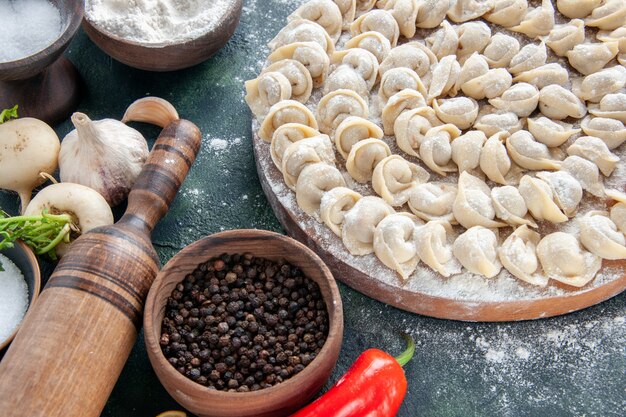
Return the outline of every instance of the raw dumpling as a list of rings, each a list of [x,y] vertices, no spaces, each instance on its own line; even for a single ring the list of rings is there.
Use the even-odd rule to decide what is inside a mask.
[[[508,28],[519,24],[526,14],[528,8],[528,4],[527,0],[495,0],[493,9],[484,15],[484,18],[492,23]]]
[[[451,144],[452,150],[452,159],[457,166],[459,172],[476,170],[479,166],[480,162],[480,157],[483,146],[487,140],[487,138],[484,132],[473,130],[474,131],[469,131],[455,139]]]
[[[382,139],[384,135],[382,129],[372,122],[361,117],[355,116],[350,116],[342,121],[335,132],[335,145],[339,153],[346,159],[352,147],[357,143],[363,140],[370,138]]]
[[[458,190],[453,206],[453,210],[454,218],[464,227],[468,229],[476,225],[492,228],[503,227],[507,224],[495,221],[495,210],[492,203],[491,196],[491,190],[485,182],[464,171],[459,175]]]
[[[445,123],[451,123],[463,130],[470,128],[476,119],[479,109],[478,103],[473,99],[465,97],[460,97],[451,99],[435,100],[433,102],[433,108],[437,117]]]
[[[522,21],[516,26],[508,28],[509,30],[522,33],[531,38],[536,38],[543,35],[548,35],[554,26],[555,22],[555,12],[551,0],[542,0],[541,6],[533,8],[527,11]]]
[[[303,64],[298,61],[290,59],[285,59],[270,65],[263,71],[263,73],[274,72],[278,72],[284,75],[290,82],[292,94],[290,99],[305,103],[309,100],[313,86],[313,82],[310,73]]]
[[[412,188],[409,194],[408,204],[411,211],[418,217],[426,221],[440,220],[444,220],[451,223],[456,223],[452,211],[457,192],[457,187],[453,184],[429,182],[427,183],[419,184]]]
[[[415,270],[419,261],[414,237],[416,226],[423,223],[413,215],[404,212],[388,215],[379,222],[374,231],[373,248],[377,257],[383,264],[399,273],[405,282]]]
[[[345,246],[351,254],[359,256],[369,254],[373,252],[374,233],[377,225],[387,216],[395,213],[395,210],[379,197],[367,196],[359,199],[355,204],[345,215],[342,230],[342,240]]]
[[[329,69],[330,60],[326,52],[318,43],[312,42],[297,42],[280,47],[268,56],[268,60],[273,63],[286,59],[292,59],[301,63],[309,72],[312,78],[314,87],[319,87],[324,83]]]
[[[422,168],[406,160],[398,155],[390,155],[379,162],[374,169],[372,179],[372,186],[375,192],[389,204],[392,206],[397,207],[404,205],[409,198],[410,192],[416,185],[427,182],[430,176],[428,172]]]
[[[504,242],[498,250],[499,258],[503,266],[514,276],[530,284],[545,287],[548,282],[548,278],[539,273],[539,263],[536,252],[537,245],[540,241],[541,237],[538,233],[530,229],[526,225],[522,225],[515,230]]]
[[[537,254],[545,274],[550,278],[571,286],[582,287],[592,280],[601,267],[601,259],[593,254],[582,250],[578,241],[573,235],[562,232],[555,232],[544,237],[537,246]]]
[[[511,74],[516,75],[523,72],[528,71],[546,64],[547,54],[545,43],[537,44],[529,44],[525,46],[511,59],[508,70]]]
[[[415,71],[405,67],[399,67],[397,68],[393,68],[385,72],[381,79],[379,91],[379,97],[383,102],[387,102],[390,97],[403,90],[408,89],[415,90],[422,94],[424,97],[427,95],[426,88]]]
[[[352,48],[337,52],[333,55],[332,60],[335,64],[339,63],[351,66],[366,82],[368,90],[371,90],[377,80],[379,68],[379,63],[376,57],[370,52],[361,48]]]
[[[614,30],[623,25],[626,20],[626,3],[622,0],[605,0],[604,4],[594,9],[589,17],[585,21],[585,25],[595,27],[602,30]]]
[[[582,18],[586,17],[591,14],[592,11],[601,4],[603,0],[556,0],[557,9],[565,16],[573,19],[576,18]]]
[[[618,228],[623,234],[626,233],[626,201],[620,201],[611,207],[610,216],[611,220],[615,223]]]
[[[536,228],[537,226],[528,215],[528,210],[525,201],[517,188],[508,185],[501,187],[494,187],[491,192],[491,197],[497,217],[501,219],[510,225],[514,226],[521,225],[529,225]]]
[[[282,46],[298,42],[316,42],[326,51],[329,56],[333,54],[335,49],[333,41],[323,27],[316,23],[309,20],[301,19],[294,19],[289,22],[268,44],[269,48],[273,51]]]
[[[485,74],[489,71],[489,65],[483,56],[475,52],[465,61],[457,78],[456,84],[450,90],[450,95],[455,96],[463,84],[470,80],[481,76]]]
[[[318,105],[316,117],[319,124],[319,130],[324,133],[331,133],[336,129],[343,120],[350,116],[358,116],[364,118],[368,118],[368,106],[364,99],[357,93],[351,90],[344,89],[340,89],[323,96]]]
[[[539,99],[539,90],[533,85],[526,83],[516,83],[502,93],[500,97],[489,99],[489,103],[497,109],[504,112],[513,112],[519,117],[527,117],[535,110],[538,105]]]
[[[580,228],[580,241],[585,248],[595,255],[605,259],[611,260],[626,259],[626,240],[623,234],[617,230],[615,223],[608,217],[608,213],[597,211],[590,211],[581,218],[579,222]]]
[[[398,116],[394,125],[394,133],[396,137],[396,143],[401,150],[412,156],[418,156],[418,151],[425,135],[432,127],[441,125],[441,123],[437,118],[433,109],[426,106],[414,109],[405,111]]]
[[[386,10],[389,10],[397,22],[400,29],[400,33],[408,39],[412,38],[415,34],[416,30],[416,21],[420,6],[420,2],[417,0],[379,0],[377,6]]]
[[[546,40],[547,46],[551,48],[557,56],[565,56],[567,52],[573,50],[575,46],[584,42],[585,38],[585,29],[584,22],[579,19],[573,19],[569,23],[561,25],[556,25],[551,31]]]
[[[354,21],[356,14],[356,0],[333,0],[336,5],[338,6],[342,16],[342,30],[349,30],[350,24]]]
[[[421,261],[440,274],[445,277],[461,272],[461,266],[452,253],[452,245],[448,238],[453,232],[451,225],[445,221],[431,221],[423,225],[416,228],[414,234],[417,253]]]
[[[581,122],[581,127],[584,133],[590,136],[594,136],[600,138],[605,142],[609,149],[614,149],[620,146],[626,139],[626,128],[623,123],[618,120],[601,117],[592,118],[588,117]]]
[[[288,123],[279,127],[274,133],[271,141],[270,152],[273,162],[279,170],[282,170],[282,161],[284,153],[288,146],[297,141],[307,138],[311,138],[320,135],[320,132],[315,129],[303,124],[295,123]]]
[[[576,140],[567,150],[568,155],[576,155],[584,158],[596,164],[602,173],[606,176],[610,176],[616,167],[617,163],[621,160],[619,157],[611,152],[603,140],[599,138],[591,136],[583,136],[576,139]]]
[[[332,0],[309,0],[293,12],[288,18],[288,20],[303,19],[309,20],[318,24],[324,28],[334,42],[338,41],[343,25],[343,18],[339,8]]]
[[[456,51],[456,54],[459,61],[463,61],[475,52],[482,53],[486,46],[488,45],[491,38],[491,30],[488,25],[481,21],[463,23],[455,28],[458,39],[458,47]]]
[[[621,121],[622,123],[626,123],[626,93],[619,93],[617,94],[608,94],[601,99],[599,105],[589,109],[589,113],[595,116],[599,117],[615,119]]]
[[[526,82],[531,84],[540,89],[552,84],[561,85],[566,85],[569,81],[569,75],[567,70],[558,63],[549,63],[525,72],[520,73],[513,78],[513,82]]]
[[[577,212],[578,206],[583,196],[583,191],[582,187],[578,181],[566,171],[547,172],[538,172],[536,177],[546,182],[550,187],[553,193],[553,198],[559,208],[570,218],[575,216]]]
[[[525,174],[521,179],[518,189],[524,200],[528,209],[533,217],[540,221],[548,221],[554,223],[566,222],[568,218],[560,209],[554,200],[552,189],[549,184],[542,180],[537,178],[533,178]]]
[[[458,35],[454,29],[447,20],[444,20],[441,25],[441,29],[435,32],[430,36],[426,38],[427,45],[440,61],[445,56],[457,54],[456,52],[458,45]]]
[[[361,48],[373,54],[379,63],[383,62],[383,61],[391,51],[391,45],[388,39],[381,33],[374,31],[366,32],[352,38],[346,42],[345,47],[347,49]]]
[[[457,0],[454,6],[449,9],[447,13],[448,18],[456,23],[460,23],[475,19],[482,16],[493,8],[493,0]]]
[[[512,78],[509,72],[503,68],[498,68],[494,69],[491,69],[481,76],[471,79],[462,84],[461,89],[465,95],[475,99],[480,100],[485,98],[489,99],[501,96],[512,84]]]
[[[573,88],[574,93],[582,100],[594,102],[598,102],[608,95],[620,91],[626,84],[626,68],[620,65],[614,67],[608,68],[584,77],[581,83],[575,82]]]
[[[495,68],[504,68],[508,67],[512,59],[520,50],[519,40],[511,36],[499,33],[495,33],[492,37],[490,42],[484,50],[483,54],[490,67]]]
[[[571,50],[566,53],[570,65],[582,74],[587,75],[594,73],[605,67],[607,63],[617,56],[619,50],[617,41],[612,42],[592,43],[584,43],[577,45]]]
[[[619,45],[619,50],[621,54],[626,53],[626,25],[619,27],[611,32],[607,31],[599,31],[596,36],[597,39],[603,42],[609,42],[618,41]]]
[[[284,100],[272,106],[262,123],[258,133],[261,138],[267,142],[270,142],[276,129],[285,124],[290,123],[300,123],[318,130],[318,125],[315,118],[309,109],[299,102],[292,100]]]
[[[375,31],[384,35],[390,42],[392,48],[396,46],[400,33],[399,26],[391,13],[385,10],[378,10],[372,10],[358,17],[350,26],[350,33],[353,37],[366,32]]]
[[[322,197],[320,205],[320,216],[323,222],[337,235],[341,238],[341,232],[342,226],[346,212],[351,209],[362,196],[358,193],[346,187],[336,187],[325,193]]]
[[[356,143],[351,149],[346,162],[346,169],[353,179],[360,183],[366,183],[371,180],[375,168],[378,163],[387,157],[391,155],[391,151],[386,143],[379,139],[370,138]]]
[[[425,165],[435,172],[443,176],[447,175],[447,172],[453,172],[457,171],[457,167],[451,162],[452,151],[450,142],[460,136],[461,132],[454,124],[446,124],[445,125],[434,127],[429,130],[424,137],[420,145],[419,151],[419,155]]]
[[[553,160],[547,146],[543,143],[537,142],[530,132],[523,130],[514,133],[506,139],[506,146],[509,155],[513,161],[523,168],[530,170],[557,170],[561,167],[559,161]]]
[[[430,49],[418,42],[409,42],[393,49],[381,64],[379,71],[382,78],[385,72],[392,68],[402,67],[406,67],[415,71],[420,77],[424,77],[437,62],[437,58]]]
[[[450,55],[442,58],[435,66],[432,71],[432,77],[427,96],[429,104],[434,99],[444,96],[450,92],[454,88],[461,70],[461,68],[456,56]]]
[[[351,66],[342,64],[337,67],[329,76],[324,85],[323,90],[323,94],[326,95],[334,91],[345,89],[351,90],[355,92],[365,99],[369,98],[369,90],[365,81]]]
[[[562,163],[561,169],[567,172],[577,180],[581,185],[583,189],[598,197],[602,198],[605,196],[603,183],[600,176],[598,167],[592,162],[575,155],[572,155],[565,159]]]
[[[359,16],[364,13],[366,13],[375,7],[376,0],[356,0],[356,15]]]
[[[484,108],[487,112],[487,113],[479,117],[473,127],[478,130],[482,131],[489,137],[501,132],[505,132],[511,134],[520,130],[523,128],[522,123],[515,113],[510,112],[498,113],[490,113],[488,109]]]
[[[410,89],[405,89],[390,97],[383,109],[381,117],[383,122],[383,130],[386,135],[392,135],[394,132],[394,124],[398,116],[404,111],[414,109],[425,106],[426,102],[424,96],[418,91]]]
[[[321,222],[320,213],[320,206],[322,197],[325,192],[337,187],[345,187],[345,181],[341,173],[336,167],[322,162],[309,165],[303,168],[297,180],[295,192],[298,206],[306,213],[312,216],[319,222]]]
[[[509,135],[503,132],[499,132],[489,137],[480,153],[480,168],[490,180],[502,184],[507,184],[505,177],[511,167],[511,162],[504,144],[504,139]]]
[[[292,94],[291,82],[280,72],[267,72],[260,74],[258,78],[251,80],[245,82],[246,93],[245,100],[248,105],[257,118],[261,118],[265,116],[269,110],[271,106],[283,100],[287,100],[291,98]]]
[[[469,229],[458,237],[453,244],[453,254],[459,261],[469,272],[491,278],[495,277],[502,269],[502,265],[498,258],[498,240],[496,234],[491,230],[481,226],[474,226]]]
[[[445,18],[446,14],[452,5],[452,0],[421,0],[416,21],[416,26],[419,28],[423,28],[427,29],[434,28],[440,25]]]
[[[585,116],[587,110],[584,103],[570,91],[558,85],[549,85],[540,89],[539,102],[539,108],[542,114],[552,119],[560,120],[570,117],[579,119]]]
[[[554,121],[541,115],[540,117],[533,119],[529,118],[527,119],[528,129],[536,140],[550,147],[558,147],[567,141],[571,136],[580,132],[580,129],[572,129],[572,125],[558,121]]]
[[[286,185],[291,189],[295,191],[298,178],[304,168],[311,164],[322,162],[332,165],[335,161],[335,156],[333,147],[329,137],[326,135],[320,135],[310,138],[306,138],[295,142],[287,147],[283,154],[281,170]]]

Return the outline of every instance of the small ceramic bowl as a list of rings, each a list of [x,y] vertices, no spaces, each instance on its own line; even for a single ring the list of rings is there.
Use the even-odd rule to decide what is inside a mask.
[[[341,298],[334,278],[322,260],[306,246],[288,237],[268,231],[252,230],[234,230],[220,233],[206,237],[188,246],[172,258],[157,276],[148,296],[144,316],[144,333],[149,359],[160,381],[173,398],[191,412],[203,417],[280,417],[289,415],[300,408],[318,392],[329,378],[338,358],[343,335],[343,315]],[[329,333],[326,341],[317,357],[303,370],[291,378],[270,388],[249,392],[228,392],[211,389],[194,382],[179,373],[166,359],[159,344],[162,323],[167,300],[175,286],[202,263],[225,253],[251,253],[255,256],[275,260],[284,259],[300,268],[306,276],[318,283],[327,307],[329,319]]]
[[[150,44],[131,41],[109,32],[95,25],[86,14],[83,23],[83,28],[91,40],[106,53],[115,59],[129,66],[144,70],[161,72],[178,70],[190,67],[205,61],[226,44],[235,31],[238,25],[242,9],[243,0],[233,0],[224,12],[220,22],[203,35],[195,39],[177,43],[160,43]]]
[[[8,258],[22,271],[28,287],[29,295],[29,310],[39,295],[41,284],[41,277],[39,264],[32,250],[19,240],[12,248],[2,250],[0,253]],[[13,339],[19,329],[19,326],[5,341],[0,340],[0,350],[4,349]]]

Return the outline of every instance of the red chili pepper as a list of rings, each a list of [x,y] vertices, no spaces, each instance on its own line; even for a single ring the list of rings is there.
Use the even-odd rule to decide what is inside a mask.
[[[391,417],[395,416],[402,403],[406,393],[407,385],[406,377],[402,368],[413,356],[415,349],[415,343],[410,337],[405,336],[409,346],[397,359],[378,349],[368,349],[360,355],[350,368],[323,396],[291,416],[292,417]]]

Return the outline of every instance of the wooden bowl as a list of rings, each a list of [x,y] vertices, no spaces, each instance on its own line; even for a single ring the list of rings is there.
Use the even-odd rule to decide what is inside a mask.
[[[57,40],[49,46],[41,51],[35,54],[15,61],[0,63],[0,80],[9,81],[24,80],[33,77],[41,72],[55,62],[65,50],[79,27],[83,18],[84,6],[84,1],[80,0],[50,0],[60,11],[62,19],[66,24],[65,30]]]
[[[337,361],[343,336],[343,315],[341,298],[335,280],[327,267],[317,255],[304,245],[288,237],[271,232],[258,230],[232,230],[208,236],[188,246],[172,258],[157,276],[147,298],[144,316],[144,335],[149,358],[158,378],[172,397],[188,410],[202,417],[280,417],[290,415],[311,399],[322,387],[328,379]],[[300,268],[306,276],[318,283],[327,307],[329,319],[329,332],[328,337],[318,356],[302,371],[286,381],[272,387],[256,391],[240,393],[213,390],[196,383],[182,375],[166,360],[159,343],[166,302],[175,286],[202,263],[224,253],[251,253],[256,256],[275,260],[284,259]]]
[[[29,303],[28,312],[36,300],[39,294],[41,286],[41,277],[39,264],[32,250],[26,245],[20,241],[17,241],[13,248],[4,249],[0,252],[9,259],[22,271],[28,287],[29,295]],[[8,346],[19,330],[19,325],[12,334],[4,341],[0,340],[0,351]]]
[[[83,21],[83,28],[92,41],[106,53],[115,59],[129,66],[143,70],[160,72],[171,71],[187,68],[205,61],[226,44],[235,31],[239,21],[242,9],[243,0],[233,0],[223,15],[219,23],[210,30],[198,38],[178,43],[143,43],[128,40],[107,31],[97,26],[86,15]]]

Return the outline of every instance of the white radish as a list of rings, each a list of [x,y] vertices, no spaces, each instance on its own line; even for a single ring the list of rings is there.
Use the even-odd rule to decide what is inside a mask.
[[[23,214],[30,201],[33,189],[47,180],[39,174],[43,172],[51,175],[56,170],[58,157],[60,149],[60,141],[54,130],[44,122],[34,118],[21,118],[0,124],[0,189],[5,189],[17,192],[21,200],[21,209]]]
[[[114,220],[110,206],[101,194],[90,188],[79,184],[69,183],[57,183],[46,187],[37,193],[25,210],[24,215],[40,215],[45,210],[53,214],[61,214],[65,213],[71,215],[76,226],[80,229],[80,233],[83,234],[95,228],[113,224]],[[60,256],[67,252],[68,245],[60,244],[57,248],[57,254]]]

